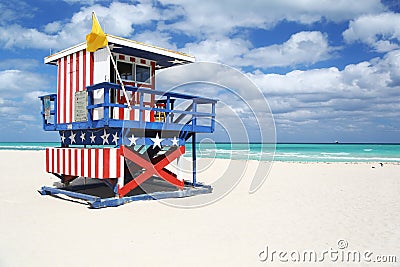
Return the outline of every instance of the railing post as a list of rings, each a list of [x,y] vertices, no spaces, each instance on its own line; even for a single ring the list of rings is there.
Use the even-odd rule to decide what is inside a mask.
[[[45,104],[44,97],[42,97],[40,98],[42,105],[42,109],[41,113],[42,117],[42,121],[43,129],[45,130],[46,123],[45,116]]]
[[[139,104],[139,126],[142,127],[143,127],[143,115],[144,109],[143,111],[144,103],[143,105],[144,97],[144,93],[142,92],[140,92],[139,99],[140,103]]]
[[[106,126],[107,125],[108,127],[109,123],[110,116],[109,107],[110,101],[109,97],[109,93],[110,87],[108,86],[106,86],[103,88],[104,92],[104,111],[103,118]]]
[[[197,112],[197,103],[196,99],[193,99],[193,103],[192,112],[193,112],[192,117],[192,131],[195,132],[195,127],[197,124],[197,119],[196,115],[197,116],[195,113]]]
[[[57,103],[58,103],[57,96],[54,96],[54,124],[56,128],[57,122],[57,118],[58,114]]]
[[[167,96],[166,107],[166,116],[165,121],[166,125],[168,125],[170,121],[170,113],[171,107],[170,100],[170,96]]]
[[[196,160],[197,162],[196,147],[196,133],[193,133],[192,136],[192,164],[193,180],[192,182],[193,186],[196,186],[196,181],[197,177],[196,171],[197,173],[197,165]]]
[[[93,125],[93,108],[89,108],[88,111],[88,124],[92,129]],[[92,104],[92,97],[93,91],[91,90],[87,90],[88,96],[87,101],[88,99],[88,106],[91,106]]]
[[[216,109],[215,106],[215,102],[213,102],[212,105],[212,110],[211,125],[211,130],[214,131],[215,129],[215,113]]]

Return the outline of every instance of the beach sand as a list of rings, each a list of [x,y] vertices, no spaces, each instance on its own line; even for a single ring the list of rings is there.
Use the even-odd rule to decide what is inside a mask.
[[[48,196],[41,196],[37,191],[43,185],[50,185],[59,180],[45,172],[45,151],[0,151],[1,186],[0,191],[0,266],[212,266],[293,266],[292,257],[281,255],[282,260],[288,259],[287,263],[281,263],[277,256],[260,261],[260,253],[268,247],[268,253],[274,251],[301,252],[314,249],[320,257],[325,250],[372,252],[372,257],[379,255],[397,255],[397,263],[369,264],[373,266],[400,266],[400,164],[394,164],[360,163],[292,163],[275,162],[263,186],[254,194],[247,193],[258,162],[250,162],[240,183],[226,197],[211,205],[193,209],[185,209],[168,206],[156,201],[138,201],[115,208],[94,210],[85,205]],[[228,161],[218,159],[200,175],[213,179],[216,172],[224,169]],[[340,258],[333,263],[326,255],[320,266],[366,266],[365,262],[358,264],[343,262]],[[339,245],[348,243],[348,247],[342,250],[338,248],[338,240],[345,240]],[[296,266],[310,266],[308,262],[300,264],[296,262]]]

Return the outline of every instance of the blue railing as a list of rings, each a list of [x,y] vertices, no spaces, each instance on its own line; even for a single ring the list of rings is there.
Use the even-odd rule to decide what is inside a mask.
[[[57,108],[57,98],[55,94],[39,97],[42,100],[43,108],[42,112],[44,129],[49,131],[99,128],[103,127],[134,128],[140,128],[166,130],[179,130],[195,132],[213,132],[215,128],[215,106],[218,100],[185,94],[170,92],[166,92],[130,86],[125,86],[126,91],[139,94],[139,102],[131,105],[131,109],[139,111],[138,119],[134,120],[121,120],[112,118],[111,112],[112,108],[117,108],[128,109],[128,104],[112,103],[110,96],[112,89],[117,90],[122,90],[121,85],[105,82],[87,87],[88,98],[87,107],[87,121],[81,122],[76,122],[59,124],[56,120]],[[45,103],[44,98],[49,97],[54,103],[54,108],[51,112],[54,116],[54,124],[45,119]],[[156,122],[145,121],[143,113],[147,111],[158,113],[163,113],[163,120]],[[145,95],[149,95],[154,98],[159,98],[158,101],[164,103],[163,108],[155,106],[151,107],[145,105]],[[98,90],[102,90],[104,95],[101,103],[94,103],[94,93]],[[94,119],[94,110],[103,108],[102,118],[98,119]],[[176,108],[179,101],[189,102],[189,106],[184,104],[185,108]],[[208,106],[209,112],[202,112],[198,111],[200,106]]]

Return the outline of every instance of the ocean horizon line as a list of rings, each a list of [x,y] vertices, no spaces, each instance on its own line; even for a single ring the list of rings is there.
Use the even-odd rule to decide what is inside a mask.
[[[215,142],[215,144],[297,144],[326,145],[338,145],[342,144],[355,145],[359,144],[362,145],[400,145],[400,141],[399,143],[393,142],[338,142],[340,143],[332,142],[275,142],[277,143],[269,142]],[[0,141],[0,144],[13,143],[19,143],[23,144],[30,143],[30,144],[37,143],[46,143],[51,144],[49,143],[55,144],[62,143],[59,141],[60,142],[54,141],[4,141]],[[203,142],[196,142],[196,144],[200,144]],[[189,145],[192,142],[188,142]],[[210,144],[212,143],[207,143]]]
[[[249,160],[268,161],[272,160],[276,161],[297,162],[400,162],[400,144],[394,143],[317,143],[230,143],[223,142],[218,143],[196,143],[199,158],[217,158],[228,159]],[[0,150],[31,151],[39,151],[51,147],[58,147],[61,142],[0,142]],[[191,156],[191,149],[192,145],[190,141],[187,145],[188,149],[186,151],[185,156]]]

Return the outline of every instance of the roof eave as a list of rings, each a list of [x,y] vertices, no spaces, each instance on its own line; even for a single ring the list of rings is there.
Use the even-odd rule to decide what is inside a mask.
[[[61,51],[51,55],[44,58],[44,63],[47,64],[56,64],[56,61],[61,58],[67,55],[72,54],[76,52],[80,51],[86,48],[86,42],[85,42],[78,44],[69,48],[65,49]]]
[[[153,53],[168,57],[169,57],[188,62],[195,62],[195,57],[187,54],[158,47],[139,42],[107,34],[107,38],[108,42],[113,44],[120,45]],[[86,48],[86,42],[81,43],[51,55],[44,58],[44,64],[56,64],[57,60],[65,56],[82,50]]]
[[[159,47],[127,39],[107,34],[107,38],[110,43],[114,43],[114,44],[126,46],[132,48],[138,49],[152,53],[174,58],[180,60],[191,62],[195,62],[195,57],[181,52],[174,51]]]

